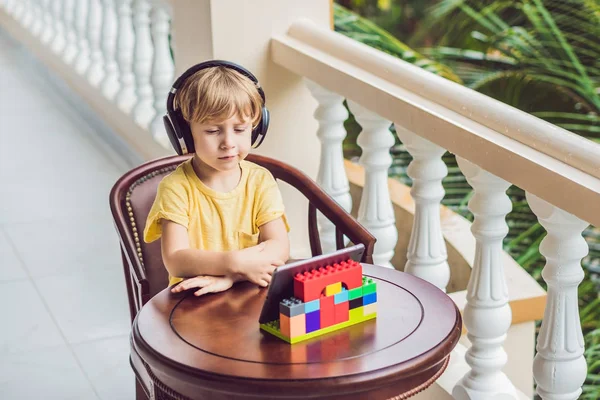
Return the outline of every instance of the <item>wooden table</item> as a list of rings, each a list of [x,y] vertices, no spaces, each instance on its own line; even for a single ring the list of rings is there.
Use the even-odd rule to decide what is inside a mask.
[[[290,345],[259,329],[258,318],[267,291],[247,283],[238,284],[226,292],[197,298],[190,293],[174,295],[166,288],[143,307],[133,324],[131,340],[131,364],[146,391],[156,399],[296,399],[373,399],[406,398],[429,386],[445,369],[451,351],[458,342],[461,332],[461,317],[453,301],[436,287],[414,276],[386,268],[364,264],[363,274],[376,279],[378,287],[378,315],[375,319],[301,343]]]

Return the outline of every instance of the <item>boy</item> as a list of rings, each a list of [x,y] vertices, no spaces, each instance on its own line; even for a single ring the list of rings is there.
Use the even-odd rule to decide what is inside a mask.
[[[244,160],[250,150],[257,126],[268,121],[268,113],[264,105],[264,96],[255,77],[241,66],[223,61],[212,61],[189,68],[174,84],[174,97],[169,95],[168,108],[171,121],[177,117],[185,129],[179,129],[179,139],[171,136],[171,140],[178,153],[195,152],[194,156],[164,178],[159,185],[156,198],[149,214],[144,232],[144,241],[150,242],[160,238],[163,261],[169,273],[169,283],[174,293],[197,287],[196,295],[227,290],[237,281],[247,280],[263,287],[269,285],[274,268],[283,264],[289,257],[288,227],[280,192],[274,179],[268,170]],[[176,130],[166,122],[167,130],[170,136]]]

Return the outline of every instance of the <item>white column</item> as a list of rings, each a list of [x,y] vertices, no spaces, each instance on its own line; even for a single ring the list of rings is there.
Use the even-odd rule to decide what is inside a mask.
[[[44,22],[42,31],[40,39],[42,43],[47,44],[52,40],[55,34],[54,28],[52,0],[42,0],[43,8],[43,18]]]
[[[75,3],[76,6],[75,11],[75,24],[77,40],[77,45],[78,49],[76,57],[74,61],[74,67],[77,73],[84,75],[89,67],[90,63],[89,52],[89,46],[87,36],[87,21],[89,6],[89,0],[77,0]]]
[[[545,312],[537,342],[537,353],[534,359],[533,371],[537,386],[537,393],[545,400],[576,400],[582,392],[581,387],[585,380],[587,371],[586,361],[584,357],[584,342],[578,308],[578,286],[584,277],[581,261],[588,253],[588,246],[582,234],[588,223],[552,205],[530,193],[526,193],[528,203],[547,233],[540,245],[540,253],[547,259],[542,275],[548,286]]]
[[[343,104],[344,98],[336,93],[329,91],[312,81],[305,79],[307,87],[318,102],[318,107],[313,115],[319,124],[317,135],[321,144],[321,151],[317,181],[322,188],[339,204],[349,213],[352,208],[352,200],[349,190],[349,183],[345,172],[342,143],[347,134],[343,124],[348,117],[348,113]],[[318,212],[317,217],[323,253],[328,253],[336,250],[335,227],[329,220]]]
[[[4,5],[4,7],[7,13],[14,16],[15,8],[17,5],[18,1],[16,0],[5,0]]]
[[[388,170],[392,162],[389,150],[394,144],[394,139],[390,130],[391,122],[370,111],[354,102],[348,101],[349,108],[362,128],[357,140],[357,142],[363,151],[358,163],[365,168],[365,181],[358,213],[358,220],[377,238],[373,256],[374,264],[391,268],[393,267],[390,261],[394,254],[394,250],[398,237],[394,212],[388,188]]]
[[[31,28],[32,36],[39,37],[42,31],[44,20],[43,0],[33,0],[34,16]]]
[[[24,4],[23,6],[24,8],[21,20],[20,22],[21,22],[24,28],[29,29],[31,28],[34,18],[34,0],[22,0]]]
[[[412,180],[411,194],[415,203],[415,212],[411,234],[407,252],[407,261],[404,271],[426,280],[445,291],[450,277],[450,270],[447,260],[447,254],[446,245],[442,233],[440,217],[440,203],[445,194],[442,184],[442,180],[447,174],[447,167],[441,158],[446,150],[430,142],[396,124],[395,126],[397,135],[413,158],[407,170],[407,174]]]
[[[105,61],[105,74],[103,79],[100,84],[101,91],[106,98],[113,100],[119,89],[119,74],[118,67],[115,56],[118,30],[117,17],[115,7],[115,0],[103,0],[104,8],[102,30],[102,41],[103,57]]]
[[[509,230],[504,218],[512,210],[512,203],[506,192],[510,184],[464,159],[457,158],[458,164],[470,185],[474,188],[474,194],[469,203],[469,208],[475,217],[471,230],[476,240],[475,258],[467,290],[467,302],[463,314],[463,319],[468,332],[467,336],[471,343],[465,357],[467,363],[471,368],[454,388],[452,393],[454,398],[460,400],[518,399],[516,391],[512,383],[502,371],[508,357],[503,346],[512,318],[502,260],[503,249],[502,242]]]
[[[132,112],[135,122],[146,129],[151,121],[155,114],[153,103],[154,99],[152,89],[150,82],[152,70],[153,52],[154,54],[152,39],[150,31],[150,21],[149,14],[151,6],[148,0],[134,0],[133,6],[134,24],[136,35],[136,41],[134,61],[134,67],[136,87],[136,91],[138,100]]]
[[[23,0],[14,0],[12,6],[12,8],[9,8],[9,12],[13,17],[15,20],[20,21],[21,18],[24,12],[24,7]]]
[[[53,0],[52,3],[53,7],[52,7],[54,26],[54,30],[55,34],[53,40],[51,44],[51,49],[54,53],[61,54],[65,47],[66,43],[64,33],[64,25],[63,21],[64,7],[64,0]]]
[[[63,55],[63,59],[67,65],[71,65],[74,61],[77,54],[77,37],[75,31],[75,22],[76,2],[81,0],[64,0],[64,12],[65,32],[66,44]]]
[[[104,71],[104,61],[101,47],[103,15],[101,0],[90,0],[88,14],[87,36],[90,49],[90,64],[86,74],[89,81],[95,87],[99,85],[105,74]]]
[[[136,101],[134,76],[133,71],[133,55],[135,44],[135,39],[132,18],[131,0],[120,0],[118,7],[118,19],[119,23],[117,47],[117,58],[120,74],[120,90],[116,96],[116,100],[118,107],[126,113],[130,113]]]
[[[151,80],[153,89],[155,116],[150,125],[150,130],[154,139],[167,148],[171,146],[167,138],[163,122],[163,117],[166,113],[166,100],[168,92],[174,80],[174,64],[170,49],[169,41],[171,6],[162,1],[155,1],[151,14],[152,26],[151,32],[154,45],[154,56]]]

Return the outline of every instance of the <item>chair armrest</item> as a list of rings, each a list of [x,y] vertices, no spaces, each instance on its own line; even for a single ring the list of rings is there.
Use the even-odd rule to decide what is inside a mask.
[[[247,160],[267,168],[275,177],[293,186],[307,198],[310,204],[309,211],[309,226],[311,233],[311,248],[313,255],[320,254],[320,245],[316,223],[316,208],[335,225],[338,238],[342,237],[339,233],[347,236],[354,244],[362,243],[365,247],[362,261],[372,264],[372,255],[376,238],[329,195],[310,177],[298,169],[275,159],[254,154],[247,155]],[[339,249],[340,240],[337,240]]]

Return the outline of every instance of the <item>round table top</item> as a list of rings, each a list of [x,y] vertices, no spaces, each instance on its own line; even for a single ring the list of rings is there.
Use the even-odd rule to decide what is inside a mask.
[[[191,398],[201,398],[204,390],[227,394],[226,398],[243,398],[250,393],[260,393],[275,397],[279,394],[289,396],[297,393],[299,397],[314,395],[334,398],[332,391],[345,398],[352,398],[351,393],[379,391],[381,396],[368,398],[386,398],[421,385],[440,372],[461,335],[461,318],[456,305],[446,294],[426,281],[398,271],[363,263],[363,274],[377,281],[377,318],[312,339],[291,345],[260,329],[258,319],[267,291],[247,282],[238,284],[226,292],[197,297],[190,292],[176,295],[165,289],[144,306],[135,320],[132,333],[133,350],[163,383],[175,391]],[[209,398],[219,398],[213,393]]]

